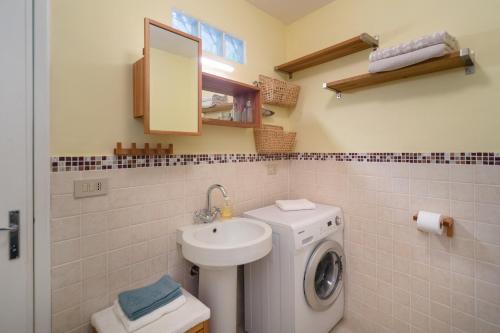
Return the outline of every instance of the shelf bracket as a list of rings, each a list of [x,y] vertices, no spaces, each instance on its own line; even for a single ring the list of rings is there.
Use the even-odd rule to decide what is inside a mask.
[[[330,90],[334,91],[336,93],[336,97],[337,99],[341,99],[342,97],[342,92],[340,91],[338,91],[329,87],[327,83],[323,83],[322,87],[324,88],[322,89]]]
[[[473,65],[465,67],[465,73],[466,75],[470,75],[475,73],[475,67],[476,66]]]
[[[340,91],[334,90],[336,89],[329,88],[327,83],[323,83],[322,88],[323,86],[323,89],[331,90],[335,92],[336,94],[336,98],[338,99],[342,99],[343,95],[342,97],[342,92]]]
[[[460,56],[463,61],[465,65],[465,73],[466,75],[470,75],[475,73],[474,54],[469,48],[462,48],[464,49],[460,49]]]
[[[379,47],[379,44],[380,38],[378,34],[373,36],[361,34],[361,38],[365,43],[370,44],[371,44],[372,48],[372,51],[376,51]]]

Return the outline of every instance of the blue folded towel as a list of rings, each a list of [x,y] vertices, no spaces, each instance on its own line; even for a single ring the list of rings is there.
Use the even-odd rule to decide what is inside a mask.
[[[118,300],[121,307],[126,316],[131,320],[135,320],[154,311],[155,310],[169,303],[182,295],[181,285],[167,275],[165,275],[157,282],[148,286],[132,290],[123,292],[118,295]]]

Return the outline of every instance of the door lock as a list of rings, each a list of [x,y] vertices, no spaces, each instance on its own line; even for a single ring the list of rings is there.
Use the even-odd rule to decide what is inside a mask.
[[[14,211],[9,211],[9,226],[0,228],[0,231],[9,231],[9,259],[11,260],[19,258],[19,242],[20,224],[19,226],[20,220],[20,210]]]

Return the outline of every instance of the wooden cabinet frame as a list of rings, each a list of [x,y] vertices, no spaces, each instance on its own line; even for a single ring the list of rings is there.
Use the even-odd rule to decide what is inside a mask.
[[[145,17],[144,22],[144,42],[143,57],[133,64],[133,116],[136,118],[143,118],[144,122],[144,134],[164,134],[187,135],[200,135],[202,126],[201,115],[201,99],[202,77],[201,57],[202,53],[202,42],[200,38],[190,35],[154,20]],[[194,41],[198,43],[198,130],[194,132],[168,131],[150,130],[150,35],[149,28],[150,24],[160,28]]]

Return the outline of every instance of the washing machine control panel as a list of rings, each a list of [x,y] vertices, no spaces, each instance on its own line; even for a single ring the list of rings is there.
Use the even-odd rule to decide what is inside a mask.
[[[297,250],[327,236],[328,235],[339,230],[343,227],[343,221],[341,216],[337,215],[338,216],[333,216],[323,219],[317,221],[302,228],[295,230],[295,246]]]

